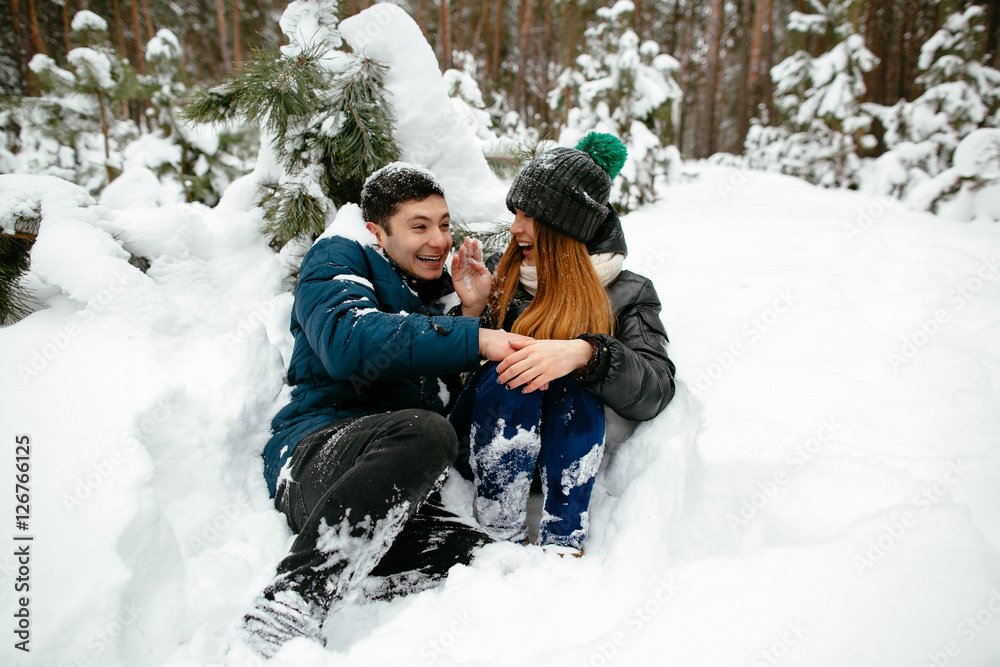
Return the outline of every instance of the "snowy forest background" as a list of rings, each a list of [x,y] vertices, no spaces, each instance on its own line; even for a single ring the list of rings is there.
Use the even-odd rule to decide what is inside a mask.
[[[225,663],[228,631],[267,582],[294,537],[267,494],[260,455],[272,416],[288,399],[289,323],[297,264],[320,233],[371,242],[356,204],[362,177],[392,159],[419,162],[439,177],[459,228],[500,242],[509,180],[526,157],[596,129],[623,137],[631,155],[613,194],[630,247],[625,265],[655,284],[678,373],[678,395],[660,416],[635,428],[611,429],[595,489],[586,558],[561,560],[528,545],[490,544],[437,588],[383,602],[360,594],[327,620],[327,648],[305,641],[288,645],[273,665],[583,665],[686,664],[711,665],[995,667],[1000,651],[1000,113],[996,3],[930,2],[425,2],[386,5],[304,0],[250,10],[230,4],[13,0],[0,6],[0,374],[0,423],[7,449],[0,475],[30,489],[30,518],[8,530],[0,560],[0,616],[30,607],[30,651],[0,643],[0,664],[201,667]],[[443,494],[470,522],[471,488],[452,475]],[[16,559],[12,541],[32,534],[31,567]],[[30,461],[15,461],[13,443],[30,438]],[[0,517],[28,513],[0,494]],[[28,603],[12,594],[22,577],[31,577]]]
[[[615,200],[625,211],[656,199],[657,180],[681,178],[680,158],[706,158],[794,175],[824,186],[858,188],[907,200],[913,207],[967,219],[989,213],[974,204],[975,195],[998,176],[989,163],[999,144],[992,132],[976,137],[967,163],[955,164],[957,144],[978,129],[1000,127],[1000,10],[996,4],[938,0],[751,0],[699,2],[672,0],[621,2],[418,0],[396,2],[414,18],[434,50],[455,102],[484,143],[484,152],[498,174],[515,169],[524,149],[546,139],[569,145],[591,128],[611,132],[626,140],[632,157]],[[131,0],[11,0],[0,7],[0,72],[0,173],[52,174],[80,184],[96,195],[125,168],[128,144],[153,135],[175,146],[147,166],[179,185],[187,200],[215,204],[227,184],[253,167],[261,121],[275,109],[201,115],[201,120],[224,117],[231,122],[222,133],[180,122],[180,111],[207,88],[234,76],[281,77],[291,74],[271,66],[288,39],[279,22],[286,3]],[[346,0],[323,3],[330,27],[372,3]],[[376,167],[394,155],[391,146],[357,168]],[[312,56],[343,47],[335,38],[313,50]],[[314,104],[317,113],[322,100],[286,99],[275,104]]]

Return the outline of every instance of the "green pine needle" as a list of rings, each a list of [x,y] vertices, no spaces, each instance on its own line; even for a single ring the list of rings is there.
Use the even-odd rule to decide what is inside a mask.
[[[616,137],[610,134],[590,132],[576,145],[577,149],[587,153],[608,173],[612,180],[616,177],[627,160],[627,150],[624,144]]]

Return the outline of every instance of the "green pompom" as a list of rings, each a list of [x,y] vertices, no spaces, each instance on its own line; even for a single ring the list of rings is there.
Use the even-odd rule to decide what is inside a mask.
[[[587,153],[607,172],[612,180],[616,177],[624,165],[627,158],[627,150],[625,145],[616,137],[610,134],[590,132],[576,145],[577,149]]]

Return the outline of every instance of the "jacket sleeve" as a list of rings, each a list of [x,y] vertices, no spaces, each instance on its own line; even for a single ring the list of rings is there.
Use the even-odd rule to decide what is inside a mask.
[[[429,316],[418,313],[383,312],[376,296],[374,273],[362,247],[355,242],[337,240],[320,248],[303,262],[293,308],[308,343],[332,378],[346,380],[366,369],[377,368],[382,379],[390,380],[408,377],[444,375],[478,368],[478,319],[469,317]]]
[[[659,316],[661,305],[652,283],[643,278],[643,283],[637,294],[620,312],[614,337],[601,334],[586,334],[582,336],[597,347],[598,355],[597,362],[592,371],[579,379],[586,388],[597,395],[620,416],[635,421],[650,420],[664,410],[673,397],[675,389],[674,380],[675,366],[666,353],[667,336]]]

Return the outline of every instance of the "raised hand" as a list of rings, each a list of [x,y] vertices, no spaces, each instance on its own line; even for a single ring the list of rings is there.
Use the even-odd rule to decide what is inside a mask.
[[[590,343],[584,340],[536,340],[530,339],[526,341],[513,339],[509,344],[515,351],[504,358],[497,367],[498,381],[512,389],[520,387],[526,393],[547,388],[549,383],[585,366],[591,357],[593,349]]]
[[[492,279],[492,275],[483,262],[482,247],[479,241],[467,237],[454,255],[452,260],[451,271],[454,287],[462,303],[462,314],[466,316],[479,317],[483,311],[489,296]]]

